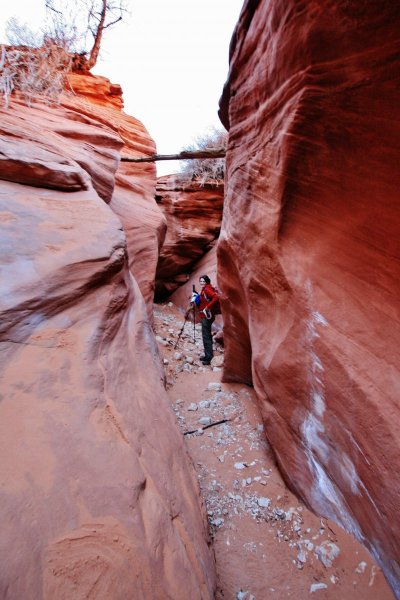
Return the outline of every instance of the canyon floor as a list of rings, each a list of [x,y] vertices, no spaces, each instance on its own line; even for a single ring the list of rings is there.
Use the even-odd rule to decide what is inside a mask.
[[[210,366],[203,366],[199,359],[202,349],[200,326],[188,321],[176,348],[176,342],[183,323],[183,314],[171,303],[154,305],[155,330],[164,365],[168,392],[171,404],[198,476],[200,492],[208,517],[210,541],[214,551],[218,578],[217,600],[272,600],[316,598],[342,600],[388,600],[394,597],[380,569],[365,549],[337,525],[310,512],[301,501],[290,492],[282,479],[267,441],[253,390],[243,385],[221,383],[224,348],[215,342],[215,356]]]

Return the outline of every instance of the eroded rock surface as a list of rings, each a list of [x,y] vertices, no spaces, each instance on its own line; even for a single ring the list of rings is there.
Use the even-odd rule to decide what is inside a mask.
[[[110,203],[112,209],[121,220],[126,234],[130,269],[139,285],[139,287],[146,302],[148,319],[152,320],[152,313],[155,273],[160,246],[164,240],[166,232],[166,218],[155,202],[156,170],[154,163],[143,163],[139,164],[120,162],[115,177],[115,185]],[[86,75],[72,74],[70,78],[70,84],[76,95],[72,98],[64,98],[64,104],[74,107],[79,106],[79,112],[104,124],[118,134],[123,143],[121,155],[128,158],[152,155],[156,150],[154,142],[141,122],[120,110],[122,106],[121,88],[105,78]]]
[[[171,175],[157,179],[157,202],[167,218],[167,234],[163,245],[161,249],[156,274],[156,298],[161,300],[166,298],[180,286],[187,281],[194,265],[208,253],[215,244],[220,230],[222,214],[224,189],[223,183],[208,183],[202,184],[184,181],[177,175]]]
[[[86,112],[80,112],[81,101],[55,108],[36,103],[29,109],[15,102],[1,117],[2,134],[23,144],[25,165],[31,165],[34,188],[26,184],[24,165],[15,161],[16,153],[7,155],[14,165],[11,178],[5,168],[0,185],[1,266],[0,322],[1,362],[0,438],[1,450],[0,473],[1,536],[0,543],[0,596],[12,600],[70,600],[128,598],[213,598],[215,585],[214,562],[208,548],[202,508],[199,501],[197,482],[169,407],[164,386],[164,375],[142,294],[128,267],[126,238],[119,220],[109,206],[122,142],[115,129],[98,120],[86,102]],[[71,167],[64,176],[60,166]],[[78,179],[85,182],[81,187],[74,184]],[[71,180],[71,170],[79,175]]]
[[[400,522],[397,515],[400,482],[398,474],[399,454],[399,291],[400,265],[398,192],[400,148],[398,54],[400,24],[398,7],[388,0],[381,3],[336,1],[305,3],[255,0],[245,3],[232,43],[230,73],[221,106],[222,121],[230,126],[224,215],[218,252],[220,285],[224,294],[225,338],[225,380],[254,382],[266,424],[267,434],[288,483],[319,513],[334,518],[368,546],[383,567],[395,593],[400,598]]]

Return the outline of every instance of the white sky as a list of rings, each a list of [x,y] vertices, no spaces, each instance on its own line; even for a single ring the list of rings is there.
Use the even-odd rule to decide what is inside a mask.
[[[244,0],[129,0],[131,13],[126,20],[107,31],[102,46],[102,55],[93,72],[107,77],[114,83],[118,83],[123,87],[125,112],[141,120],[155,141],[159,153],[170,154],[178,152],[213,126],[222,128],[217,115],[219,98],[228,72],[229,43]],[[0,41],[5,42],[4,25],[12,15],[33,29],[41,27],[44,11],[44,0],[2,0],[0,23]],[[178,171],[180,166],[174,161],[156,162],[158,174],[162,175]]]

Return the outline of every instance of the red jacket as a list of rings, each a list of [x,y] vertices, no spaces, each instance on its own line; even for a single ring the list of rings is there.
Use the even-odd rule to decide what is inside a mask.
[[[213,307],[218,301],[218,295],[210,284],[206,284],[202,289],[200,293],[200,305],[199,303],[200,317],[205,319],[204,309],[209,309],[213,314]]]

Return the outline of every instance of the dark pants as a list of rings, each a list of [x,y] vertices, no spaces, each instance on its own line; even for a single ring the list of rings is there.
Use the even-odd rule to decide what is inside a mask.
[[[204,350],[205,359],[210,361],[213,357],[213,345],[211,329],[212,329],[212,324],[216,318],[212,316],[212,319],[201,318],[202,335]]]

